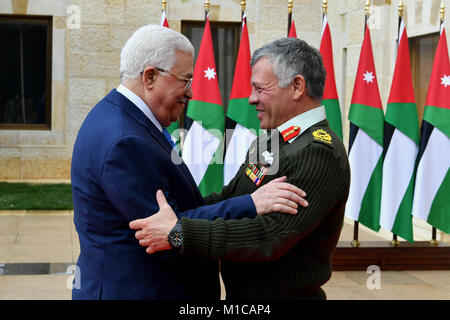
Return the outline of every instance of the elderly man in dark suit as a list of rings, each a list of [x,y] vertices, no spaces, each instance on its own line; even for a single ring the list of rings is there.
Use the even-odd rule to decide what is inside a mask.
[[[79,237],[81,250],[78,262],[77,286],[73,290],[73,299],[218,299],[220,292],[217,262],[194,257],[184,257],[175,252],[149,256],[139,245],[128,225],[131,220],[146,217],[159,209],[154,194],[161,189],[179,217],[214,219],[218,217],[239,219],[270,212],[275,206],[294,214],[297,206],[292,200],[300,201],[301,190],[279,180],[264,191],[229,199],[216,205],[202,207],[203,199],[188,169],[174,150],[165,128],[179,117],[192,93],[190,87],[192,82],[194,49],[186,37],[172,30],[158,26],[150,25],[137,29],[122,49],[120,70],[122,82],[117,90],[113,90],[93,108],[83,123],[74,146],[71,171],[74,207],[74,220]]]

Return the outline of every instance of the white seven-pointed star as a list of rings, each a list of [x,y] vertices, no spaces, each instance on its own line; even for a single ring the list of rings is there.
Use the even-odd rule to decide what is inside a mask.
[[[209,66],[207,70],[204,70],[205,74],[205,77],[209,78],[208,79],[208,80],[215,79],[216,72],[215,74],[214,68],[209,68]]]
[[[450,76],[444,75],[441,79],[442,83],[441,81],[441,85],[444,85],[445,87],[450,86]]]
[[[364,75],[363,73],[364,79],[362,79],[368,83],[371,82],[373,82],[374,77],[375,78],[372,73],[372,72],[367,71],[366,72]]]

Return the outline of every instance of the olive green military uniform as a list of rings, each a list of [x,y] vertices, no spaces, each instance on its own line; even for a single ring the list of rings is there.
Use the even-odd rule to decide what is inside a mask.
[[[206,202],[211,204],[231,197],[253,192],[259,187],[278,177],[286,175],[289,183],[296,185],[307,193],[306,199],[310,205],[305,208],[300,207],[296,215],[272,213],[251,219],[233,220],[218,219],[214,221],[186,219],[182,217],[183,243],[181,253],[222,260],[221,270],[226,289],[227,299],[280,299],[327,298],[320,287],[331,278],[331,261],[342,227],[344,215],[344,208],[348,195],[350,180],[350,171],[346,151],[340,139],[330,130],[327,120],[316,121],[325,118],[323,106],[307,112],[289,121],[277,130],[273,130],[271,138],[263,137],[257,139],[249,149],[246,161],[241,167],[233,180],[223,189],[221,194],[213,194],[205,198]],[[285,142],[279,131],[287,134],[298,124],[299,134]],[[272,147],[278,142],[279,146],[278,150]],[[259,163],[253,161],[257,154]],[[264,143],[268,140],[266,149]]]

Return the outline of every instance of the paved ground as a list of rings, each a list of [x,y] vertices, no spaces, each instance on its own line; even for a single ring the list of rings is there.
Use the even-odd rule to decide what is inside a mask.
[[[71,299],[71,292],[66,286],[71,283],[70,275],[66,271],[68,267],[76,262],[79,252],[78,238],[73,223],[73,216],[70,211],[53,213],[47,212],[0,212],[0,299]],[[433,300],[450,299],[450,271],[381,271],[380,276],[380,288],[369,289],[367,285],[373,286],[378,282],[372,281],[374,276],[365,272],[355,271],[353,272],[334,272],[331,279],[324,287],[329,299],[333,300],[360,299],[390,299],[411,300],[418,299]],[[360,241],[377,241],[389,239],[390,233],[376,233],[361,227],[360,232]],[[340,241],[352,241],[353,225],[346,223]]]

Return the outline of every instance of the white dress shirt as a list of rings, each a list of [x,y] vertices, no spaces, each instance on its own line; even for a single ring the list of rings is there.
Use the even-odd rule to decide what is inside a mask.
[[[146,115],[153,124],[158,128],[161,133],[163,129],[163,127],[158,121],[151,110],[143,100],[129,89],[121,84],[117,87],[117,91],[127,98],[129,100]]]

